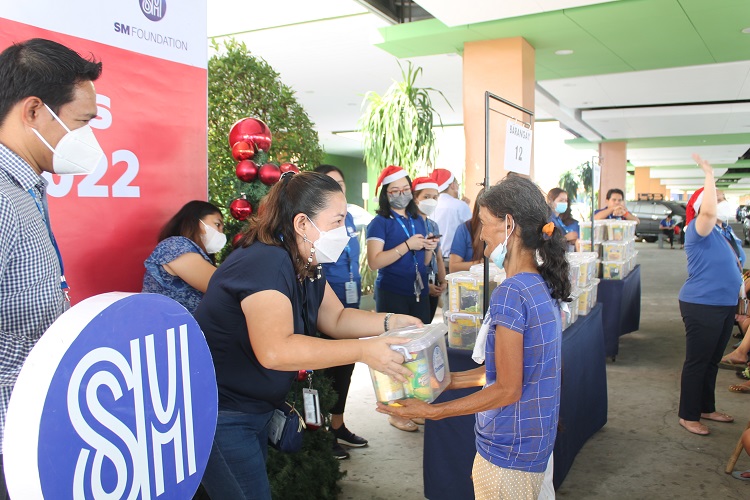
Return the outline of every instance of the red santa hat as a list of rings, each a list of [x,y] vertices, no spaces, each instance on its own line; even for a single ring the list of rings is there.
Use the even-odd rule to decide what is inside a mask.
[[[438,190],[438,184],[430,177],[417,177],[412,183],[412,191],[416,192],[425,189],[433,189]]]
[[[438,186],[438,191],[441,192],[445,191],[451,184],[455,179],[454,173],[446,169],[438,168],[432,171],[430,176]]]
[[[399,166],[392,165],[385,168],[380,174],[377,181],[375,193],[377,193],[381,185],[386,185],[391,183],[397,180],[408,176],[407,172],[403,168]]]
[[[685,225],[689,224],[696,216],[699,210],[702,203],[703,197],[703,192],[704,188],[700,188],[693,193],[688,202],[686,208],[686,220]]]

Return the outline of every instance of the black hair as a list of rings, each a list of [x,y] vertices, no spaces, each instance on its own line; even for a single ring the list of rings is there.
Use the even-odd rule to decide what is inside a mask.
[[[609,200],[613,194],[619,194],[623,199],[624,201],[625,196],[623,191],[622,190],[617,188],[609,189],[606,195],[606,199]]]
[[[298,276],[303,277],[311,274],[313,269],[306,269],[307,257],[301,258],[297,245],[297,233],[295,232],[293,220],[301,212],[313,220],[321,212],[327,208],[331,195],[343,192],[338,183],[327,175],[316,172],[305,171],[292,175],[285,175],[274,185],[263,199],[257,212],[251,219],[237,246],[247,247],[256,241],[284,248],[290,256]]]
[[[160,242],[170,237],[181,236],[188,238],[205,250],[201,237],[202,232],[200,220],[209,215],[218,213],[221,214],[220,209],[214,205],[204,201],[194,200],[185,204],[163,227],[158,237],[158,241]]]
[[[516,231],[520,231],[521,244],[528,249],[537,251],[542,263],[538,265],[538,269],[551,291],[551,296],[558,300],[569,301],[571,286],[569,278],[569,265],[565,255],[566,243],[560,230],[555,226],[552,235],[548,238],[541,230],[550,221],[551,211],[540,188],[530,180],[523,176],[508,176],[485,192],[477,201],[481,207],[485,207],[493,216],[504,219],[509,215],[513,216],[516,226]]]
[[[383,184],[380,188],[380,192],[378,200],[379,204],[376,214],[387,218],[391,218],[391,207],[388,198],[387,190],[390,183],[388,184]],[[419,212],[413,198],[411,199],[404,212],[411,218],[415,218],[419,216]],[[412,181],[408,175],[404,178],[407,180],[409,186],[411,187]]]
[[[72,101],[75,85],[84,81],[96,81],[102,73],[102,63],[83,58],[76,52],[61,44],[46,39],[36,38],[12,45],[0,53],[0,124],[1,126],[13,106],[27,97],[38,97],[58,115],[60,107]]]
[[[328,174],[331,172],[337,172],[341,176],[342,180],[345,180],[345,176],[341,169],[333,165],[327,164],[322,164],[315,168],[314,171],[323,174]]]

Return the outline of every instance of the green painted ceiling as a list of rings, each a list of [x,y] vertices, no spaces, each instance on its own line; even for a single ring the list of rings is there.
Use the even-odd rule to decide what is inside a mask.
[[[523,36],[536,50],[536,74],[539,81],[551,79],[745,60],[750,56],[750,35],[741,33],[742,29],[750,26],[750,0],[620,0],[614,2],[450,28],[435,19],[391,26],[381,29],[384,41],[379,47],[400,58],[462,52],[464,42]],[[553,53],[561,48],[574,50],[573,55],[559,56]]]

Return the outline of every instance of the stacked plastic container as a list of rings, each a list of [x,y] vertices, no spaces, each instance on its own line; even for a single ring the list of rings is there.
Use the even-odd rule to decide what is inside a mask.
[[[635,266],[637,253],[635,250],[635,231],[636,223],[632,221],[607,220],[605,226],[606,239],[602,243],[602,253],[601,258],[602,260],[601,279],[624,279]]]
[[[473,349],[476,341],[477,334],[482,325],[484,306],[484,268],[482,263],[471,267],[469,271],[462,271],[449,274],[445,277],[448,284],[448,306],[444,315],[445,320],[448,327],[448,344],[451,348],[464,349]],[[490,262],[489,277],[489,295],[505,278],[505,272]]]
[[[429,403],[434,401],[448,385],[451,379],[445,340],[446,326],[442,324],[432,324],[421,327],[408,327],[385,332],[382,336],[393,337],[410,340],[406,343],[390,347],[403,354],[405,359],[404,366],[414,374],[406,382],[402,383],[395,381],[386,374],[370,369],[371,376],[377,400],[383,403],[390,403],[396,400],[407,398],[417,398]]]
[[[571,324],[581,315],[587,315],[595,305],[597,291],[599,280],[597,279],[598,269],[598,254],[593,252],[578,252],[566,254],[570,267],[570,280],[573,287],[573,291],[571,295],[572,301],[568,304],[568,308],[571,309],[569,321],[563,318],[563,327],[564,329]]]

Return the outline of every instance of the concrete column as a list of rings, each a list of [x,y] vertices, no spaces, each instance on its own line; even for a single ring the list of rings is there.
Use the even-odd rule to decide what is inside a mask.
[[[535,74],[535,50],[524,38],[515,38],[470,42],[464,43],[463,66],[463,109],[466,146],[465,183],[463,190],[473,202],[481,186],[476,185],[484,180],[485,150],[485,92],[488,91],[532,111],[534,110]],[[503,167],[505,135],[507,117],[492,112],[490,123],[491,138],[490,183],[495,184],[507,174]],[[495,102],[491,107],[528,123],[529,117],[503,104]],[[531,162],[531,176],[533,179],[533,155]]]
[[[666,199],[670,198],[669,190],[665,186],[661,184],[661,178],[651,178],[650,167],[635,167],[635,189],[636,199],[642,194],[662,195]]]
[[[599,193],[599,208],[606,206],[606,194],[609,189],[618,188],[625,192],[626,186],[627,165],[626,146],[626,142],[602,142],[599,147],[599,151],[601,170],[601,185]]]

